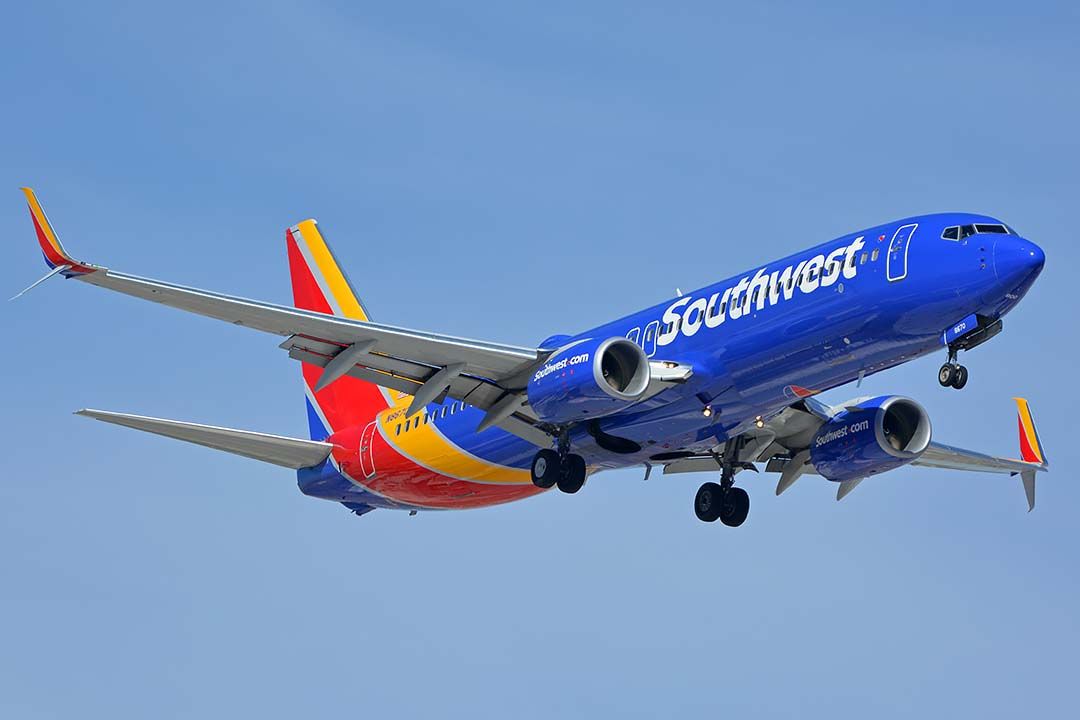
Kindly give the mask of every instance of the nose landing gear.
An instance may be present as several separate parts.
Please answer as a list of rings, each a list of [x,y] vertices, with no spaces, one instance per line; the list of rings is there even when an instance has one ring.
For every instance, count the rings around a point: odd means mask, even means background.
[[[940,367],[938,375],[939,384],[944,387],[951,387],[958,390],[963,388],[966,384],[968,380],[968,371],[966,367],[958,363],[956,359],[956,350],[950,348],[949,357],[947,362]]]

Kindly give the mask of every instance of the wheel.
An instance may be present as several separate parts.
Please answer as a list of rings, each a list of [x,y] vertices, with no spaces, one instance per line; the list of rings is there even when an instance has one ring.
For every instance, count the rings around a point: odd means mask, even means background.
[[[953,384],[956,372],[956,366],[950,363],[945,363],[939,370],[938,378],[939,380],[939,384],[944,387],[949,387]]]
[[[533,485],[543,489],[549,489],[555,485],[560,476],[561,464],[558,454],[552,449],[542,449],[535,455],[532,463],[531,474]]]
[[[722,500],[719,518],[724,525],[731,527],[737,527],[743,524],[747,517],[750,505],[749,495],[743,488],[731,487]]]
[[[951,383],[952,387],[958,390],[962,389],[967,383],[969,374],[966,366],[958,365],[955,370],[954,376]]]
[[[704,522],[715,522],[720,516],[723,492],[721,486],[713,482],[707,482],[700,487],[695,497],[694,506],[695,513],[698,519]]]
[[[559,477],[557,481],[558,489],[565,493],[573,494],[579,491],[582,487],[585,481],[587,472],[585,460],[579,455],[571,454],[564,459]]]

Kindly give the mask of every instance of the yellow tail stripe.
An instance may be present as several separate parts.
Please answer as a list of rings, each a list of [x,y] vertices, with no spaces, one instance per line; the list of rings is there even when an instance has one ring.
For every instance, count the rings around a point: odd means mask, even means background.
[[[357,320],[368,321],[367,316],[332,255],[314,220],[306,220],[298,224],[301,236],[317,266],[309,269],[321,276],[345,316]]]

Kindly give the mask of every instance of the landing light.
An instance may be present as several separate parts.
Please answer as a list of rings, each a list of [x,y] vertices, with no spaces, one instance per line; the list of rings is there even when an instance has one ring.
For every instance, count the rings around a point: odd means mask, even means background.
[[[765,423],[762,416],[758,415],[755,419],[754,423],[756,427],[760,429],[764,427]]]
[[[705,405],[702,411],[703,416],[707,418],[712,416],[713,412],[711,405]]]

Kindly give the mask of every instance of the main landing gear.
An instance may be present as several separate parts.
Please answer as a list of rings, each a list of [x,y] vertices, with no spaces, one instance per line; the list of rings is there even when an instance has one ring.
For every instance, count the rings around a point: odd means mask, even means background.
[[[584,484],[587,474],[586,463],[580,455],[569,453],[569,442],[565,433],[559,437],[558,450],[542,449],[535,455],[532,463],[531,474],[533,485],[546,490],[556,485],[564,493],[572,494],[578,492]]]
[[[745,490],[733,486],[735,473],[743,464],[739,463],[736,458],[741,442],[741,438],[735,438],[727,441],[721,461],[721,483],[709,482],[702,485],[697,492],[694,502],[694,510],[698,519],[705,522],[714,522],[719,519],[725,526],[738,527],[746,520],[750,505],[749,495]]]
[[[968,371],[966,367],[958,363],[956,357],[956,351],[950,348],[948,361],[940,367],[938,375],[939,384],[944,387],[951,387],[958,390],[963,388],[966,384],[968,380]]]

